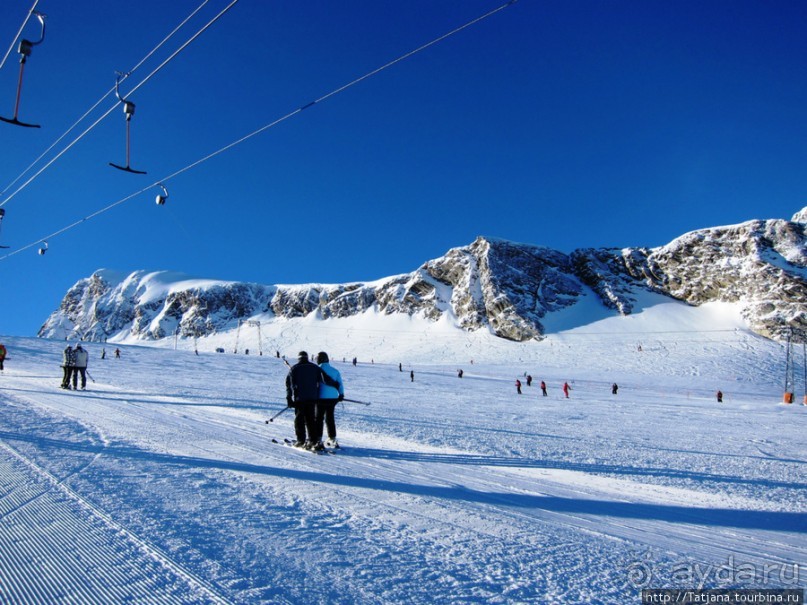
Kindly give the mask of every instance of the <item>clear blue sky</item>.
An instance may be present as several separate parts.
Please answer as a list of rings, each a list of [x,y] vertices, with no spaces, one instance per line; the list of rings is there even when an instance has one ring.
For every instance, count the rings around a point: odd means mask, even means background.
[[[73,283],[102,267],[124,272],[167,269],[207,278],[272,283],[365,281],[414,270],[422,263],[482,234],[569,251],[581,247],[659,246],[690,230],[760,218],[789,218],[807,203],[807,4],[803,1],[518,1],[507,9],[167,182],[169,203],[158,208],[155,188],[50,240],[47,255],[39,256],[36,246],[0,261],[0,334],[33,335]],[[107,162],[124,163],[125,119],[120,106],[13,199],[20,181],[0,197],[6,211],[0,239],[13,252],[151,184],[383,64],[502,4],[496,0],[243,0],[133,95],[131,165],[149,172],[145,176],[116,172]],[[26,64],[19,119],[43,124],[38,130],[0,123],[0,191],[115,84],[115,70],[130,70],[202,1],[40,0],[37,9],[47,15],[47,36]],[[122,86],[123,96],[230,1],[210,0],[193,20]],[[33,0],[1,0],[0,50],[5,55]],[[0,72],[0,115],[12,115],[19,63],[16,47]],[[56,153],[113,104],[110,98],[56,149]],[[38,38],[38,23],[30,22],[24,36]]]

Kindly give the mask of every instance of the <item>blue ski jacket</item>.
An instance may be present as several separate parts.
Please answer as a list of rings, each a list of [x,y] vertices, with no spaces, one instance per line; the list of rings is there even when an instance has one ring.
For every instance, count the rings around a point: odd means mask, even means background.
[[[344,396],[344,384],[340,372],[326,361],[319,366],[322,371],[333,381],[339,385],[337,386],[331,386],[323,382],[320,383],[319,388],[319,399],[338,399],[339,395]]]

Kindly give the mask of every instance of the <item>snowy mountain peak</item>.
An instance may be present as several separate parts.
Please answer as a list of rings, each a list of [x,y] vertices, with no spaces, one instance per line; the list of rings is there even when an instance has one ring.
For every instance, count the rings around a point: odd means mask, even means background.
[[[417,317],[430,322],[444,321],[467,333],[483,330],[512,342],[543,339],[559,316],[570,317],[576,309],[600,308],[602,315],[627,316],[641,309],[636,303],[651,293],[696,306],[711,302],[736,302],[752,331],[778,338],[792,332],[803,337],[807,332],[807,266],[805,208],[790,221],[771,219],[692,231],[659,248],[580,249],[568,254],[540,246],[481,236],[469,245],[450,249],[443,257],[430,260],[411,273],[364,283],[335,284],[267,285],[196,279],[168,271],[152,272],[138,271],[126,276],[104,269],[76,283],[40,330],[40,337],[62,338],[155,340],[170,336],[199,337],[236,330],[246,320],[269,322],[305,318],[323,320],[354,317],[371,312],[380,317]],[[578,326],[591,320],[590,315],[581,314]]]

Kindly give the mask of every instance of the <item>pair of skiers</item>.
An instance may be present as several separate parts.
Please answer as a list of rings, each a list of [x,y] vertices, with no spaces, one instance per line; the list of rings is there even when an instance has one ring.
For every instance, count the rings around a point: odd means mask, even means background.
[[[339,371],[330,365],[327,353],[319,352],[316,359],[317,365],[310,362],[306,351],[301,351],[298,355],[298,362],[290,368],[286,378],[286,393],[287,405],[295,409],[294,427],[296,439],[294,446],[321,452],[325,447],[322,442],[324,426],[327,426],[328,441],[326,445],[338,449],[335,421],[335,405],[344,398],[344,385]]]
[[[61,388],[66,389],[70,389],[72,384],[73,391],[78,389],[78,377],[81,376],[81,388],[83,391],[86,387],[86,375],[89,355],[87,351],[78,343],[75,348],[69,345],[64,349],[63,356],[63,378]]]
[[[541,380],[540,387],[542,391],[543,397],[548,395],[547,391],[547,387],[545,381]],[[520,380],[516,379],[516,388],[518,394],[522,394],[522,389],[521,391],[522,384]],[[531,386],[533,379],[531,375],[527,375],[526,379],[527,381],[527,386]]]

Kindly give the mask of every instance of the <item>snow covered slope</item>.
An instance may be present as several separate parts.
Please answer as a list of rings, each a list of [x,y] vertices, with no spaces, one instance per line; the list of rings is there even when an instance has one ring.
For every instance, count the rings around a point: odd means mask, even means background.
[[[121,345],[120,360],[109,354],[115,345],[88,343],[92,379],[86,392],[58,389],[63,340],[5,338],[9,353],[0,381],[0,603],[274,603],[353,604],[501,603],[593,604],[638,602],[641,587],[805,587],[807,563],[807,407],[780,404],[785,361],[782,346],[746,331],[737,306],[662,304],[649,292],[629,317],[607,317],[570,330],[579,318],[555,315],[557,333],[541,342],[516,343],[472,332],[459,339],[454,328],[422,319],[412,338],[362,331],[361,316],[336,319],[345,325],[330,331],[317,319],[290,321],[277,345],[282,354],[326,349],[344,375],[348,397],[372,404],[345,403],[336,410],[341,451],[318,456],[274,442],[293,435],[290,412],[265,422],[284,408],[284,363],[273,354],[231,354],[232,334],[227,335],[228,355],[161,341],[165,348]],[[338,360],[383,339],[386,364],[363,354],[356,366]],[[529,373],[535,381],[518,396],[513,382]],[[255,346],[255,328],[238,345]],[[573,387],[567,400],[560,389],[565,380]],[[543,379],[549,387],[545,398],[537,386]],[[717,388],[725,393],[722,405],[714,400]]]

